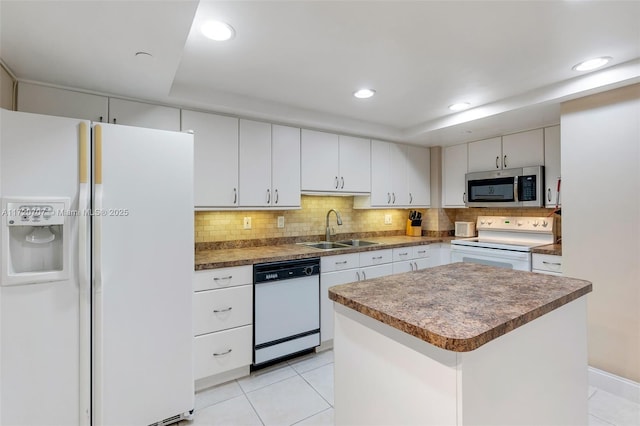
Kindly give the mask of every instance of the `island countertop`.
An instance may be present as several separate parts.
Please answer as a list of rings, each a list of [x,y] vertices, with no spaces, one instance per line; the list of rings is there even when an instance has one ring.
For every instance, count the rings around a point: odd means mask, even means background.
[[[470,263],[456,263],[427,269],[331,287],[329,291],[329,299],[443,349],[459,352],[471,351],[507,333],[592,291],[592,284],[585,280],[512,270]]]

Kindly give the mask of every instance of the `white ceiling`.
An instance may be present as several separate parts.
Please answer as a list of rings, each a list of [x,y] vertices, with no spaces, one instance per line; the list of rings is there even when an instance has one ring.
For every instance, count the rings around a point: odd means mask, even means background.
[[[0,0],[0,58],[20,80],[39,82],[303,126],[426,145],[446,145],[559,122],[559,102],[594,92],[640,81],[640,1],[190,1],[26,1]],[[223,19],[236,29],[236,38],[224,43],[206,40],[197,29],[208,18]],[[614,59],[603,71],[580,74],[570,68],[584,59],[606,55]],[[376,89],[375,98],[356,100],[351,93],[362,86]],[[446,107],[458,101],[469,101],[475,108],[454,114]],[[153,57],[135,57],[136,51],[148,51]]]

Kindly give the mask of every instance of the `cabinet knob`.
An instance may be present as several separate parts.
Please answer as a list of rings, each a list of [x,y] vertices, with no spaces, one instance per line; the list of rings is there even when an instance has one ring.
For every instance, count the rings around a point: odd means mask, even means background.
[[[387,196],[388,194],[388,199],[387,203],[390,204],[391,202],[391,195],[388,191]]]
[[[499,156],[496,156],[495,164],[497,169],[499,169],[500,168],[499,163]]]
[[[335,183],[335,189],[338,189],[339,185],[339,183],[338,176],[336,176],[334,177]]]
[[[409,193],[409,202],[411,205],[413,200],[412,196],[412,193]]]
[[[267,189],[267,199],[266,203],[269,204],[271,203],[271,194],[270,189]]]
[[[551,202],[551,190],[550,186],[547,190],[547,201],[550,202]]]
[[[275,189],[275,204],[278,204],[279,200],[279,196],[278,189]]]
[[[235,187],[233,190],[234,193],[233,204],[236,204],[237,200],[237,190]]]
[[[507,169],[507,155],[504,155],[503,165],[505,169],[506,167]]]
[[[341,177],[341,184],[340,189],[343,189],[344,187],[344,177]]]

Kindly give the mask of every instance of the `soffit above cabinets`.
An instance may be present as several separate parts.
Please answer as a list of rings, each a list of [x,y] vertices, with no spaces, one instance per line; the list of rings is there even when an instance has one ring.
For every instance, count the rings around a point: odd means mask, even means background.
[[[523,2],[383,2],[189,1],[0,1],[0,58],[20,79],[242,116],[310,128],[425,145],[447,145],[559,122],[559,102],[594,92],[640,81],[640,2],[527,1]],[[206,19],[220,19],[232,25],[236,35],[228,42],[208,41],[198,30]],[[603,70],[580,75],[570,68],[586,58],[608,55],[614,60]],[[376,89],[376,96],[357,100],[352,92],[363,87]],[[454,113],[447,106],[459,101],[471,102],[471,109]]]

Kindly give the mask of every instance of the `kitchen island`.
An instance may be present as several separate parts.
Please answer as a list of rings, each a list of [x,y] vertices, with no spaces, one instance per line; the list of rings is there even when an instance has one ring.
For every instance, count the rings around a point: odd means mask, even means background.
[[[457,263],[414,272],[331,287],[328,294],[335,303],[335,425],[375,424],[466,425],[478,424],[507,425],[525,424],[546,425],[587,424],[587,382],[586,297],[593,287],[588,281],[504,269],[469,263]]]

